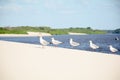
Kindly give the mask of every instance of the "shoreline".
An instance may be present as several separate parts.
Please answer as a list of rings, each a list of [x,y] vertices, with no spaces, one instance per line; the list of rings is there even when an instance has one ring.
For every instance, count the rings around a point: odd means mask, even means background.
[[[119,67],[120,69],[120,55],[108,54],[106,54],[98,52],[94,52],[78,50],[67,49],[54,47],[45,46],[45,48],[41,48],[41,46],[39,45],[29,44],[13,42],[5,41],[1,41],[0,39],[0,80],[120,80],[120,75],[119,77],[120,72]]]
[[[0,37],[32,37],[41,36],[37,34],[35,34],[31,35],[33,34],[0,34]],[[49,34],[50,35],[43,33],[41,33],[43,37],[44,36],[53,36]]]
[[[69,35],[89,35],[85,33],[80,33],[68,32]]]
[[[35,36],[37,35],[33,35],[23,34],[0,34],[0,37],[28,37]]]

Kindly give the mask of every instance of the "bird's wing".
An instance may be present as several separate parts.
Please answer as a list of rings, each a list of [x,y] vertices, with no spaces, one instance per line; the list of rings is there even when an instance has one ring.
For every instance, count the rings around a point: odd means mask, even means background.
[[[43,40],[43,44],[48,44],[50,43],[45,40]]]
[[[100,47],[95,44],[93,44],[94,47],[98,48]]]
[[[78,44],[80,43],[76,42],[73,41],[74,46],[75,45],[80,45]]]
[[[114,51],[118,51],[116,48],[112,47]]]
[[[63,43],[61,41],[55,40],[56,43]]]

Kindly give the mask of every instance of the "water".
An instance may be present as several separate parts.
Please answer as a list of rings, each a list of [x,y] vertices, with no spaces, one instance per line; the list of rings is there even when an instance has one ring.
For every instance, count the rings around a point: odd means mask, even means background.
[[[116,48],[120,50],[120,40],[116,40],[115,41],[115,37],[118,37],[120,39],[120,35],[118,34],[108,34],[104,35],[56,35],[52,36],[44,37],[43,38],[48,41],[51,42],[51,38],[54,37],[54,38],[63,42],[65,43],[58,45],[58,47],[73,49],[83,50],[92,51],[99,52],[108,53],[112,54],[111,53],[108,46],[111,45]],[[9,41],[18,42],[27,43],[39,45],[40,44],[39,42],[39,38],[37,37],[0,37],[0,40],[4,40]],[[92,40],[93,42],[94,43],[99,46],[100,46],[100,48],[95,50],[91,49],[89,46],[89,40]],[[73,40],[80,43],[80,45],[76,47],[71,47],[69,43],[69,39],[72,38],[73,38]],[[115,53],[120,55],[120,51],[117,52]],[[47,46],[54,46],[51,44],[49,45]]]

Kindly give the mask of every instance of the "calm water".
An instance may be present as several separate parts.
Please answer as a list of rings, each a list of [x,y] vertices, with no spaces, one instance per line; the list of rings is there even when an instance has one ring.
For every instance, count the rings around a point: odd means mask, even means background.
[[[105,35],[56,35],[47,37],[43,37],[44,39],[50,42],[52,37],[54,37],[54,38],[63,42],[65,43],[59,45],[58,47],[68,48],[82,50],[92,51],[99,52],[108,53],[112,54],[111,53],[108,47],[110,45],[114,45],[112,46],[120,50],[120,40],[116,40],[115,41],[115,37],[118,37],[120,39],[120,35],[118,34],[107,34]],[[16,42],[29,43],[38,45],[40,44],[39,42],[39,38],[37,37],[0,37],[0,40],[3,40]],[[95,50],[92,50],[89,46],[89,40],[90,40],[94,41],[92,42],[98,45],[99,47],[100,45],[100,48]],[[73,38],[73,40],[80,43],[80,45],[76,47],[74,47],[74,48],[70,46],[69,41],[70,38]],[[120,55],[120,51],[117,52],[115,53]],[[53,46],[51,43],[49,46]]]

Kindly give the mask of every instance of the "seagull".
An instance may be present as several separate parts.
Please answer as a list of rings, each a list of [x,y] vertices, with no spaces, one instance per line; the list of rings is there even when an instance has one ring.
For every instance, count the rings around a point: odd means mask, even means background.
[[[119,51],[111,45],[109,45],[109,48],[111,52],[114,52],[112,53]]]
[[[56,45],[56,46],[62,43],[62,42],[57,40],[53,38],[51,38],[52,40],[52,44]]]
[[[115,40],[119,40],[119,38],[117,37],[115,37]]]
[[[43,36],[40,36],[39,39],[42,46],[43,47],[49,44],[49,42],[48,42],[41,37]]]
[[[81,45],[77,42],[73,41],[72,37],[71,39],[70,37],[70,41],[69,41],[71,46],[78,46]]]
[[[90,40],[89,43],[90,41],[90,47],[95,50],[96,49],[100,47],[95,44]]]

